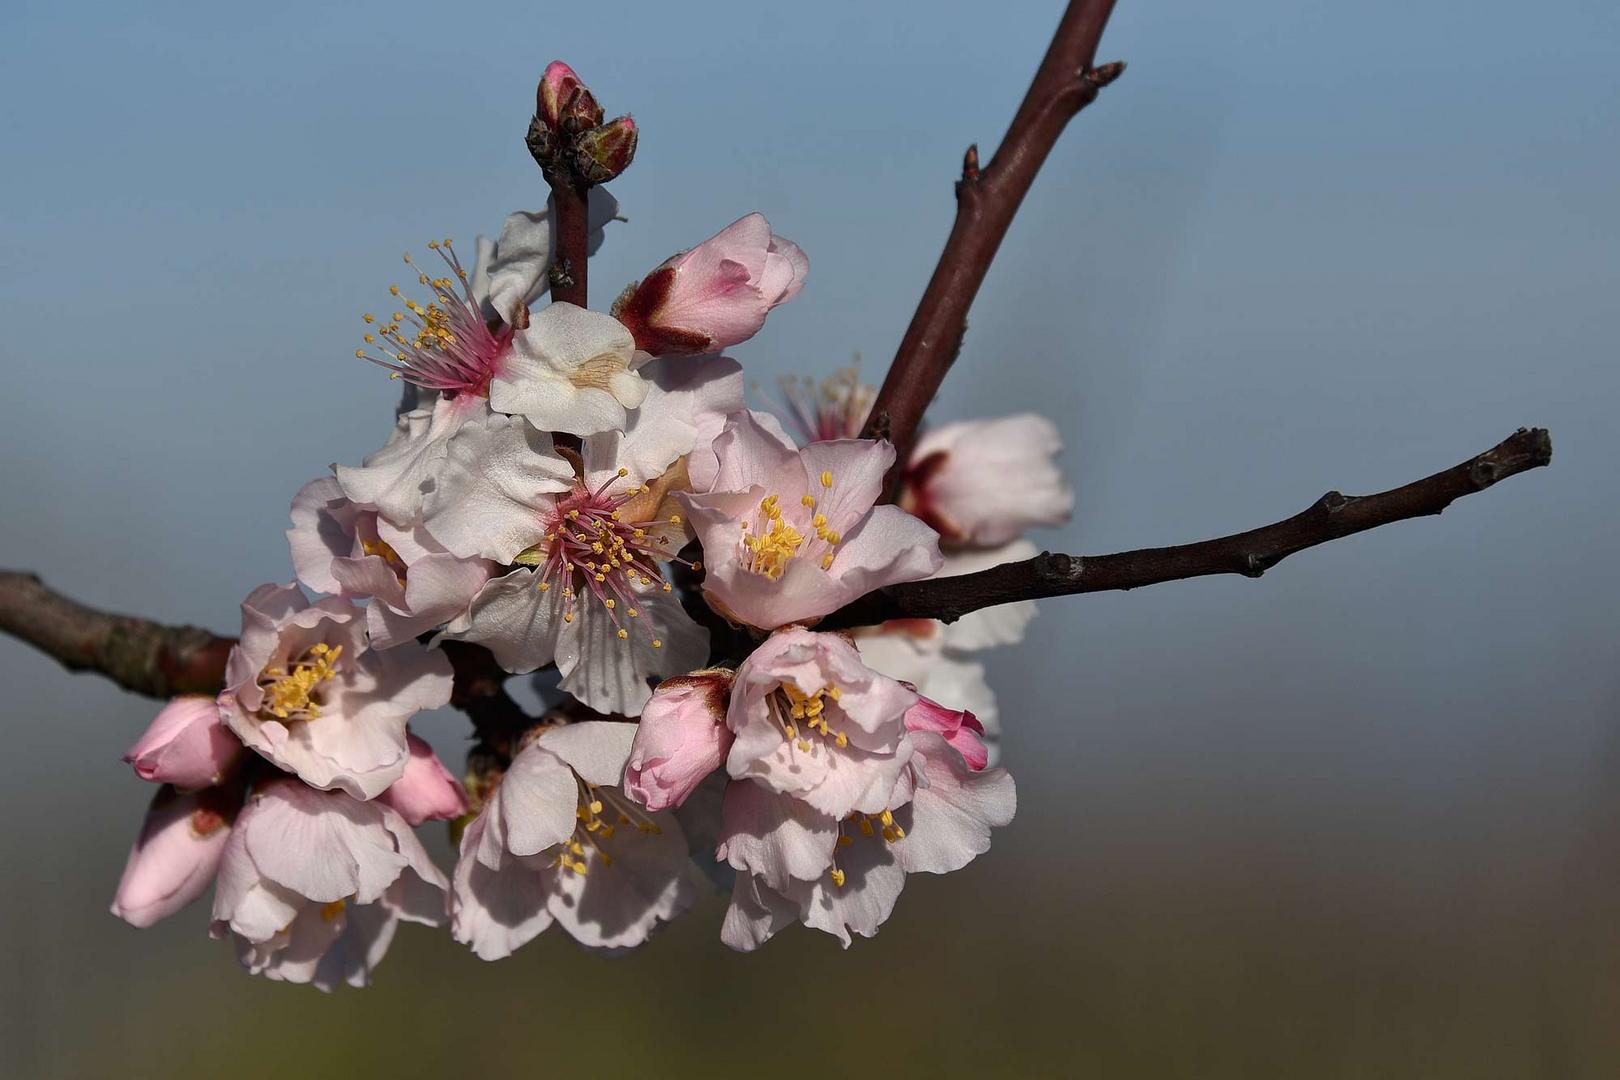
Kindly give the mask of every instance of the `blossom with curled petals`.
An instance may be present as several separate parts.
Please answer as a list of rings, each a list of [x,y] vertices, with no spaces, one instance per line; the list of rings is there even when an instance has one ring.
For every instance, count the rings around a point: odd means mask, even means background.
[[[330,990],[340,983],[363,987],[385,953],[401,920],[439,926],[443,916],[446,881],[406,821],[395,811],[378,801],[360,802],[340,792],[321,792],[289,778],[261,784],[250,796],[227,840],[218,873],[213,910],[212,935],[234,939],[239,959],[251,973]]]
[[[384,649],[406,643],[464,613],[472,597],[490,577],[495,566],[486,560],[461,558],[445,550],[420,524],[401,528],[373,509],[356,505],[345,496],[335,478],[323,477],[310,481],[296,494],[291,507],[292,527],[287,532],[295,572],[302,583],[316,591],[353,600],[372,600],[366,607],[366,624],[371,648]]]
[[[635,732],[631,724],[587,721],[546,729],[514,758],[477,818],[463,832],[451,890],[450,909],[453,936],[485,960],[502,959],[556,922],[584,946],[621,949],[641,944],[658,926],[685,911],[700,894],[684,836],[672,814],[648,812],[633,804],[618,786]]]

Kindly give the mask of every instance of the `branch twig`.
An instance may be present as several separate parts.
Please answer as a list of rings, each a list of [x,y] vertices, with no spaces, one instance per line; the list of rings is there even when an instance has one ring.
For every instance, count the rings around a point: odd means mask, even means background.
[[[27,642],[74,672],[89,671],[100,673],[127,690],[161,700],[187,693],[213,695],[223,689],[225,663],[235,640],[193,626],[171,626],[142,618],[104,612],[78,603],[47,587],[36,574],[0,570],[0,630]],[[468,713],[482,738],[502,745],[532,722],[503,688],[507,676],[485,648],[447,641],[442,646],[452,665],[455,677],[452,705]]]
[[[221,688],[226,658],[234,641],[192,626],[169,626],[142,618],[109,613],[86,607],[51,590],[33,573],[0,570],[0,629],[26,642],[59,661],[69,671],[96,671],[126,689],[160,699],[186,693],[214,694]]]
[[[865,438],[887,436],[897,449],[897,462],[889,477],[889,495],[893,497],[923,415],[962,345],[968,311],[995,255],[1028,189],[1068,122],[1124,71],[1123,62],[1092,67],[1097,46],[1115,0],[1071,0],[1046,54],[993,159],[981,169],[976,145],[969,147],[956,189],[957,213],[952,230],[870,413]]]
[[[1551,463],[1551,440],[1545,429],[1521,429],[1497,446],[1452,468],[1392,490],[1368,496],[1347,496],[1331,490],[1306,510],[1288,519],[1246,532],[1190,544],[1096,556],[1077,556],[1046,552],[1028,560],[1006,564],[970,574],[895,585],[870,594],[828,617],[818,628],[833,629],[872,625],[893,619],[930,618],[950,622],[970,612],[998,604],[1063,595],[1128,589],[1199,576],[1230,574],[1258,577],[1289,555],[1311,547],[1402,520],[1440,513],[1458,498],[1484,490],[1500,480]]]
[[[568,176],[547,171],[546,176],[552,195],[552,206],[556,228],[557,247],[551,272],[551,295],[553,300],[585,307],[587,303],[588,237],[587,190]]]

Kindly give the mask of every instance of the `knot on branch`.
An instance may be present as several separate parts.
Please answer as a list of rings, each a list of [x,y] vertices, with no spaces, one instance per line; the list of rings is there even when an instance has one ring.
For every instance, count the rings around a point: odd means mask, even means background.
[[[1330,514],[1336,513],[1355,500],[1351,497],[1346,496],[1336,490],[1331,490],[1323,495],[1318,501],[1315,508]]]

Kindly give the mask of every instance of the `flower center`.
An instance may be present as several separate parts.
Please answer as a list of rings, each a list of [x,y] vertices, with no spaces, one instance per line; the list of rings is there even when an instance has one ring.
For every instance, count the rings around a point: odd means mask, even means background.
[[[781,411],[784,418],[806,442],[824,441],[859,437],[875,399],[875,390],[861,382],[857,357],[856,363],[839,370],[819,383],[808,377],[797,379],[788,377],[781,380]]]
[[[878,814],[868,814],[857,811],[850,814],[839,824],[839,834],[836,840],[834,862],[829,871],[829,876],[837,888],[842,888],[846,879],[845,872],[836,865],[836,853],[853,844],[854,837],[843,832],[845,824],[855,823],[864,837],[880,835],[885,842],[892,844],[904,838],[907,833],[895,820],[891,811],[885,810]]]
[[[595,850],[604,869],[612,866],[613,858],[608,848],[621,827],[633,826],[638,833],[658,836],[663,830],[642,811],[612,789],[591,785],[575,777],[580,796],[576,810],[576,826],[572,837],[563,844],[553,864],[570,873],[586,874],[589,866],[584,860],[587,846]]]
[[[802,752],[809,752],[813,746],[803,734],[813,734],[829,741],[839,748],[848,747],[848,736],[843,732],[830,730],[826,712],[826,704],[829,699],[835,702],[841,699],[841,690],[835,685],[830,684],[808,695],[791,682],[785,682],[767,698],[767,706],[774,720],[782,731],[785,740]]]
[[[407,567],[403,560],[392,546],[384,540],[371,541],[362,538],[360,543],[364,554],[370,556],[376,556],[381,557],[402,585],[406,582]]]
[[[363,336],[364,346],[354,355],[388,369],[392,378],[402,378],[418,386],[445,393],[485,395],[511,345],[512,329],[504,324],[491,331],[468,285],[468,276],[454,252],[451,240],[429,242],[428,247],[442,257],[453,276],[433,278],[421,270],[408,253],[403,261],[418,273],[418,284],[432,288],[433,300],[426,304],[407,298],[401,300],[406,311],[395,311],[385,320],[368,313],[362,316],[369,329]],[[389,287],[391,296],[401,298],[399,285]]]
[[[657,563],[671,560],[701,570],[701,563],[688,561],[669,551],[670,535],[663,528],[682,524],[678,514],[665,519],[626,520],[625,506],[647,488],[637,484],[615,494],[608,491],[614,482],[629,475],[623,468],[593,491],[578,483],[569,496],[558,501],[542,542],[517,557],[516,562],[536,565],[536,587],[544,593],[556,586],[562,590],[564,622],[572,623],[580,602],[598,603],[610,616],[619,640],[626,640],[639,615],[632,586],[659,586],[666,594],[674,588],[663,577]],[[662,640],[653,636],[651,647],[662,648]]]
[[[320,717],[320,704],[315,695],[324,684],[332,680],[337,672],[336,664],[343,652],[343,647],[318,643],[311,646],[287,667],[271,666],[265,668],[257,681],[266,694],[259,711],[277,719],[312,720]]]
[[[817,510],[817,498],[807,493],[799,499],[805,513],[795,516],[808,519],[797,524],[786,520],[778,496],[773,494],[762,499],[754,515],[742,520],[742,565],[749,571],[775,580],[780,578],[793,558],[820,549],[819,566],[825,571],[831,566],[842,537],[830,528],[826,515]],[[834,480],[832,472],[824,470],[819,477],[822,490],[830,495]],[[800,524],[812,535],[807,537]]]

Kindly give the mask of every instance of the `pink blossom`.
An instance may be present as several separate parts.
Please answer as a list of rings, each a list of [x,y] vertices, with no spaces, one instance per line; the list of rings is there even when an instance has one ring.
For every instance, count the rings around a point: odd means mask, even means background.
[[[111,910],[113,914],[138,928],[146,928],[181,909],[202,894],[214,880],[241,796],[215,787],[187,794],[167,785],[158,791],[129,855]]]
[[[927,431],[919,439],[907,467],[901,505],[935,528],[946,543],[992,548],[1010,542],[1032,526],[1060,524],[1068,520],[1074,501],[1073,493],[1053,459],[1063,446],[1055,425],[1040,415],[1026,413],[993,420],[955,422]]]
[[[452,682],[450,664],[441,652],[410,644],[385,651],[367,650],[360,612],[346,600],[331,598],[311,604],[294,585],[262,585],[242,604],[243,630],[226,666],[226,689],[218,699],[223,721],[246,745],[316,788],[340,788],[358,799],[374,798],[403,775],[409,756],[405,724],[415,712],[448,704]]]
[[[831,856],[815,876],[768,866],[738,876],[722,930],[722,940],[735,949],[750,951],[796,920],[838,937],[847,948],[854,935],[871,937],[892,912],[908,874],[954,872],[990,848],[991,828],[1010,823],[1016,808],[1015,787],[1004,769],[974,772],[956,750],[933,731],[913,732],[914,750],[906,780],[897,786],[892,808],[877,814],[854,814],[832,823]]]
[[[798,799],[819,812],[837,818],[856,811],[877,812],[886,808],[911,752],[904,716],[917,700],[914,692],[868,668],[845,637],[794,628],[777,632],[758,647],[738,669],[726,721],[735,736],[727,758],[727,770],[734,779],[754,779],[772,791]]]
[[[522,674],[554,662],[563,676],[562,687],[597,711],[637,715],[648,699],[648,682],[698,669],[708,658],[708,633],[687,614],[661,566],[682,561],[677,554],[689,537],[673,495],[688,481],[684,458],[713,439],[727,410],[741,407],[742,377],[735,361],[714,357],[678,363],[660,360],[648,365],[648,395],[623,432],[602,432],[584,440],[578,471],[564,492],[512,479],[513,461],[536,460],[523,454],[527,433],[497,426],[467,434],[454,451],[444,496],[429,502],[428,528],[455,552],[524,564],[483,587],[466,615],[448,626],[448,637],[486,644],[506,670]]]
[[[243,744],[223,725],[214,698],[197,695],[173,698],[160,712],[123,758],[142,779],[186,789],[198,789],[218,784],[234,769],[242,754]]]
[[[732,673],[721,671],[678,676],[662,681],[643,708],[624,774],[623,786],[627,794],[649,810],[664,810],[680,806],[702,781],[722,765],[733,738],[724,721]]]
[[[649,357],[638,353],[630,332],[611,316],[559,301],[540,310],[513,338],[511,355],[488,385],[489,406],[497,412],[524,416],[540,430],[584,435],[624,428],[630,412],[641,406],[647,386],[637,370]]]
[[[808,261],[798,246],[772,233],[768,220],[756,212],[745,216],[696,247],[671,257],[617,300],[613,313],[633,332],[637,348],[654,355],[688,355],[715,352],[747,340],[760,330],[771,308],[796,296],[808,271]]]
[[[635,733],[631,724],[589,721],[546,729],[514,759],[480,813],[463,834],[449,902],[454,936],[485,960],[508,955],[556,922],[581,944],[605,949],[640,945],[656,928],[686,910],[700,893],[684,836],[672,813],[640,810],[618,787]]]
[[[424,390],[454,396],[487,397],[492,381],[505,373],[512,353],[514,329],[528,325],[528,309],[547,289],[556,236],[550,203],[542,212],[517,211],[507,217],[497,240],[477,237],[475,262],[470,272],[462,264],[450,239],[427,244],[442,265],[421,268],[408,253],[404,258],[417,285],[428,291],[421,299],[411,298],[409,287],[390,286],[390,298],[384,315],[364,314],[363,346],[355,354]],[[588,213],[588,251],[601,245],[604,226],[618,214],[617,202],[602,189],[591,191]]]
[[[405,820],[381,801],[361,802],[339,792],[322,792],[287,778],[262,785],[252,793],[228,840],[219,869],[213,909],[213,936],[234,938],[239,958],[252,973],[329,990],[341,982],[363,987],[385,953],[401,920],[439,926],[443,915],[445,880]]]
[[[429,820],[452,820],[466,813],[468,809],[466,795],[461,783],[445,766],[427,742],[412,734],[408,738],[410,757],[402,776],[377,797],[379,801],[393,808],[414,828]]]
[[[942,560],[935,531],[898,507],[874,505],[881,494],[884,474],[895,459],[893,449],[886,441],[842,440],[812,444],[799,451],[787,446],[748,412],[734,416],[712,446],[719,462],[710,493],[681,495],[703,546],[706,566],[704,594],[714,608],[734,621],[765,629],[818,618],[883,585],[928,577],[940,567]]]
[[[463,559],[446,551],[421,525],[398,527],[374,510],[356,505],[344,496],[336,479],[324,477],[308,482],[296,495],[291,506],[292,527],[287,532],[293,563],[300,582],[315,590],[353,600],[373,599],[365,613],[370,647],[384,650],[411,641],[424,632],[448,622],[465,612],[472,597],[490,577],[494,565],[484,559]]]

